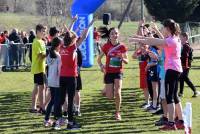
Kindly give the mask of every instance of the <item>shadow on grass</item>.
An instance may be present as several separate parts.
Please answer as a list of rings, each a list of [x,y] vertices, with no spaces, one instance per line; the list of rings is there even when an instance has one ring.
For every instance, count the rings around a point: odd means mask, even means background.
[[[82,103],[81,107],[82,117],[77,117],[78,122],[83,126],[81,130],[70,131],[64,130],[58,132],[53,130],[50,128],[44,128],[43,124],[43,116],[40,116],[33,114],[28,113],[28,109],[30,105],[31,92],[7,93],[2,93],[0,96],[0,107],[1,111],[0,118],[1,125],[0,126],[0,132],[3,133],[67,133],[127,133],[140,133],[153,131],[151,132],[153,133],[159,130],[154,127],[154,122],[157,117],[153,117],[148,113],[138,107],[142,104],[142,94],[140,90],[141,89],[125,88],[122,91],[122,107],[121,109],[122,121],[116,121],[114,117],[114,109],[115,109],[113,100],[109,100],[97,93],[91,94],[88,92],[83,95],[88,98],[82,98]]]
[[[81,71],[86,71],[90,72],[91,70],[91,72],[96,71],[94,72],[99,71],[101,70],[98,68],[91,68],[93,69],[89,68],[91,69],[83,68],[82,67]],[[134,70],[139,68],[137,67],[124,67],[124,69],[126,69],[129,70],[127,69]]]

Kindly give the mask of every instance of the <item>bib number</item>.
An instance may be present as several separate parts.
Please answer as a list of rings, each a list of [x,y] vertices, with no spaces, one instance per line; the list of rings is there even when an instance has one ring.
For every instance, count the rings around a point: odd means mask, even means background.
[[[120,67],[122,66],[122,63],[121,58],[115,57],[111,57],[110,60],[109,67],[117,67],[115,68]]]

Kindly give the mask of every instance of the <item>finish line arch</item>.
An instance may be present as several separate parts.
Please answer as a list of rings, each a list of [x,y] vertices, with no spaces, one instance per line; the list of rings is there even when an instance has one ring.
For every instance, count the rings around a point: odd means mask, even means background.
[[[78,33],[77,31],[78,36],[84,29],[88,27],[88,24],[92,21],[93,17],[93,13],[107,0],[74,0],[74,1],[71,8],[71,12],[72,16],[75,16],[76,14],[79,16],[78,19],[74,25],[73,30],[76,30],[78,27],[79,29]],[[94,45],[93,38],[93,29],[90,29],[88,35],[88,36],[85,41],[81,44],[80,48],[83,56],[83,62],[82,67],[88,68],[94,65],[94,52],[93,43]]]

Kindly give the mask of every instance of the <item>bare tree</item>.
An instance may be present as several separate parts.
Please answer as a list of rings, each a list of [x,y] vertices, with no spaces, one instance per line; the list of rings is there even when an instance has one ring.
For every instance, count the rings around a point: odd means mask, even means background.
[[[58,26],[62,24],[66,21],[66,17],[69,16],[70,7],[72,2],[72,0],[66,0],[68,1],[64,0],[39,0],[36,2],[38,14],[46,16],[46,22],[48,26],[56,25]]]

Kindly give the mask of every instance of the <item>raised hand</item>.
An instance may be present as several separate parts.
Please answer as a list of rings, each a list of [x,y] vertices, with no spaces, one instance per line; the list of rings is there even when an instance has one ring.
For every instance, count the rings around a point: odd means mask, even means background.
[[[74,22],[78,20],[78,15],[76,14],[72,19],[73,23]]]
[[[151,25],[152,29],[157,30],[158,30],[158,28],[156,24],[157,23],[151,22]]]
[[[64,32],[69,31],[68,26],[67,28],[66,24],[63,24]]]

